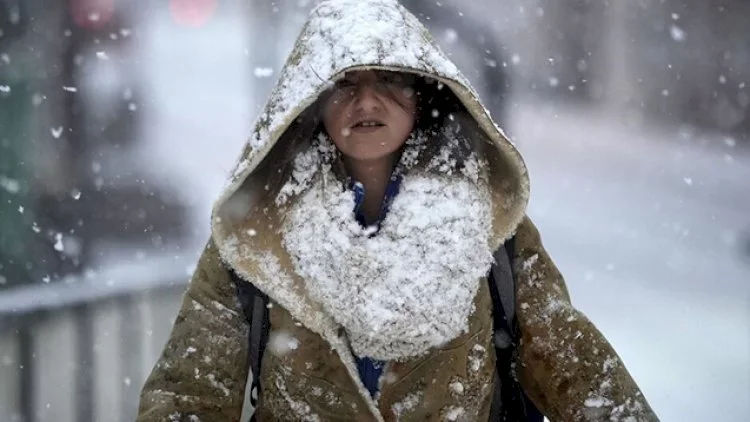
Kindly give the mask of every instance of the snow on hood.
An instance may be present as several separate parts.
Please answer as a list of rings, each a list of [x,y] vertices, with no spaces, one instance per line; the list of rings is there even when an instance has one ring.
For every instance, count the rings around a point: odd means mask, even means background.
[[[301,114],[335,81],[342,78],[346,71],[371,68],[409,72],[437,79],[451,89],[476,122],[476,128],[493,147],[488,157],[493,170],[493,187],[505,211],[493,221],[497,245],[513,233],[525,212],[529,194],[529,182],[526,167],[520,154],[503,132],[492,120],[474,88],[440,49],[428,31],[415,16],[394,0],[330,0],[323,2],[314,9],[302,30],[273,90],[237,163],[228,182],[214,205],[212,231],[215,240],[220,246],[234,228],[227,224],[221,224],[227,202],[241,187]],[[250,195],[248,209],[257,197]]]
[[[465,109],[467,118],[463,130],[482,145],[484,158],[488,162],[492,212],[491,247],[496,248],[514,233],[525,213],[529,192],[527,169],[518,151],[492,120],[468,81],[438,47],[432,37],[418,19],[394,0],[332,0],[323,2],[314,9],[302,30],[227,185],[214,205],[212,220],[212,236],[226,262],[306,325],[330,341],[335,335],[335,325],[320,307],[308,298],[282,245],[280,232],[288,208],[274,203],[280,187],[268,183],[269,174],[285,167],[289,148],[295,139],[314,136],[303,123],[306,111],[314,112],[316,101],[332,84],[350,70],[375,69],[406,72],[435,79],[449,88]]]

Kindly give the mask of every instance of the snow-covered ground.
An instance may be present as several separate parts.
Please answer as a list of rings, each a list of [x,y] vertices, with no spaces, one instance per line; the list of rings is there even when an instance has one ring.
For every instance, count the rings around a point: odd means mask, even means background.
[[[750,410],[750,257],[742,249],[743,236],[750,236],[750,153],[719,135],[708,135],[646,123],[630,129],[616,114],[565,104],[552,104],[520,98],[512,110],[510,130],[527,159],[532,180],[531,212],[551,253],[566,276],[575,304],[592,318],[613,343],[664,421],[745,421]],[[147,141],[141,149],[142,164],[152,170],[153,177],[182,192],[194,207],[196,248],[206,239],[210,206],[252,125],[254,82],[266,87],[274,77],[254,78],[246,51],[249,34],[241,17],[233,14],[197,30],[180,29],[154,17],[141,52],[147,86]]]

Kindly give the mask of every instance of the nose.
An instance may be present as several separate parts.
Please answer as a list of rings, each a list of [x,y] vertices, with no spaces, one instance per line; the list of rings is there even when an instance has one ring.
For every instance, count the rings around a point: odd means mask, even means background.
[[[382,105],[373,83],[359,83],[355,92],[355,110],[362,112],[371,112],[379,110]]]

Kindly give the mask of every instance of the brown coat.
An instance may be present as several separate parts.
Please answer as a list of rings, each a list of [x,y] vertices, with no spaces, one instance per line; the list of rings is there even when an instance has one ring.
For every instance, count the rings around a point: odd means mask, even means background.
[[[525,391],[550,421],[654,421],[658,420],[612,347],[588,319],[571,305],[563,279],[543,248],[537,231],[529,219],[525,219],[516,233],[516,256],[513,264],[517,272],[517,309],[522,338],[517,366],[519,379]],[[249,330],[236,297],[235,288],[213,242],[206,247],[186,294],[169,342],[143,389],[138,421],[192,421],[191,415],[203,421],[239,421],[247,375],[247,338]],[[482,380],[491,379],[494,369],[493,361],[491,305],[485,282],[476,299],[477,310],[473,315],[468,333],[427,356],[388,368],[390,383],[384,383],[378,406],[384,420],[397,421],[445,420],[452,410],[461,417],[454,420],[487,420],[492,385],[485,384]],[[257,412],[260,420],[279,420],[358,421],[375,420],[357,385],[336,353],[324,339],[298,323],[280,306],[270,308],[271,336],[280,333],[299,342],[297,347],[287,353],[276,355],[271,347],[264,357],[261,378],[264,389]]]
[[[456,114],[455,122],[464,137],[472,140],[483,162],[482,177],[487,182],[491,207],[491,248],[496,248],[515,234],[516,309],[522,336],[516,367],[519,382],[540,410],[552,421],[654,421],[658,420],[611,346],[585,316],[573,308],[562,277],[543,248],[537,230],[525,215],[529,194],[529,176],[520,154],[490,118],[472,87],[434,43],[429,34],[416,18],[392,0],[340,0],[321,3],[311,14],[225,190],[213,208],[212,235],[191,282],[165,350],[142,390],[138,421],[234,421],[240,419],[247,376],[247,327],[227,267],[270,296],[270,339],[260,373],[263,390],[257,414],[260,420],[363,421],[487,420],[495,376],[491,303],[485,282],[480,284],[466,333],[418,358],[388,365],[382,380],[379,400],[373,400],[361,382],[344,329],[306,292],[305,283],[296,272],[279,233],[291,203],[278,203],[279,185],[268,181],[276,174],[284,174],[285,158],[297,141],[311,138],[302,123],[321,93],[348,70],[374,67],[431,76],[446,86],[467,113]]]

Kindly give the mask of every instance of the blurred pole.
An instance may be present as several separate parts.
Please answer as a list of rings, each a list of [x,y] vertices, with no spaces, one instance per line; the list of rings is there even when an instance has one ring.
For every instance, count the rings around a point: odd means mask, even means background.
[[[22,422],[34,422],[35,396],[35,390],[34,381],[35,377],[34,370],[34,357],[33,336],[31,332],[33,324],[32,322],[22,325],[17,331],[19,346],[19,363],[20,373],[19,382],[20,412]],[[33,321],[33,317],[30,318]]]
[[[119,375],[121,390],[120,394],[122,406],[119,419],[122,422],[130,422],[136,419],[138,408],[140,383],[136,381],[146,377],[142,370],[141,363],[143,357],[145,344],[140,340],[145,321],[138,308],[139,297],[129,297],[118,301],[116,307],[121,315],[119,331],[120,332],[119,345],[122,351],[122,360],[119,370]]]
[[[47,241],[39,244],[34,253],[37,257],[34,270],[38,274],[48,274],[53,281],[79,269],[84,264],[80,259],[85,256],[86,242],[80,242],[81,254],[65,254],[63,241],[82,229],[75,224],[82,214],[71,211],[74,201],[68,197],[75,188],[83,192],[85,184],[81,175],[87,158],[85,125],[82,94],[79,90],[79,62],[84,46],[83,35],[78,27],[73,23],[65,0],[52,9],[37,9],[35,19],[46,24],[39,29],[48,37],[57,39],[54,45],[46,46],[49,50],[45,59],[43,81],[40,85],[41,97],[46,99],[38,124],[43,128],[52,126],[52,129],[39,130],[39,149],[42,153],[42,159],[29,158],[39,168],[39,175],[33,188],[34,208],[37,212],[37,223]],[[54,162],[55,166],[47,166],[47,161]]]
[[[250,65],[251,77],[251,93],[250,98],[253,110],[252,115],[256,116],[269,95],[275,78],[258,78],[259,74],[265,73],[267,69],[272,69],[277,78],[280,70],[277,65],[282,62],[279,54],[280,42],[283,36],[281,24],[282,20],[280,3],[291,4],[291,2],[255,0],[245,3],[246,12],[249,17],[249,32],[250,40],[248,53]]]
[[[597,64],[596,74],[603,79],[602,89],[606,103],[613,111],[624,114],[631,123],[636,123],[647,116],[651,120],[721,131],[742,135],[750,130],[750,38],[747,34],[747,24],[750,20],[750,3],[736,0],[720,0],[709,2],[698,0],[644,0],[639,2],[609,1],[604,9],[605,33],[603,54]]]
[[[632,62],[633,58],[629,53],[629,46],[631,42],[628,31],[628,13],[629,3],[624,1],[609,1],[608,7],[604,8],[603,19],[605,21],[601,54],[597,55],[594,71],[597,79],[601,81],[601,86],[597,86],[595,90],[601,90],[601,97],[607,106],[616,112],[624,112],[631,103],[637,100],[634,96],[637,92],[632,70]]]
[[[588,2],[577,0],[564,0],[558,1],[538,0],[536,8],[524,6],[524,14],[535,16],[534,25],[530,30],[531,35],[539,38],[536,52],[523,52],[527,57],[521,56],[521,60],[526,61],[526,68],[531,70],[536,77],[532,76],[532,89],[537,93],[545,95],[553,95],[568,99],[583,100],[587,98],[587,93],[581,76],[580,63],[586,63],[593,48],[591,30],[596,31],[595,19],[592,19],[592,5]]]
[[[94,416],[94,402],[96,399],[95,393],[96,389],[94,372],[95,366],[94,359],[95,359],[93,335],[93,316],[89,305],[81,305],[73,310],[76,327],[76,376],[74,388],[76,393],[75,399],[76,422],[93,422]]]

